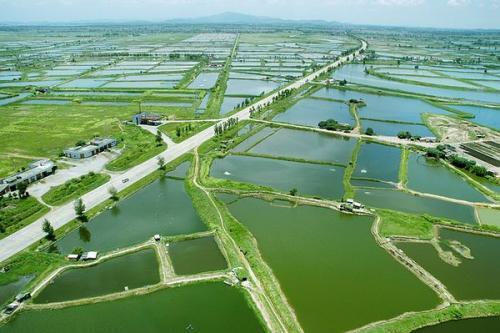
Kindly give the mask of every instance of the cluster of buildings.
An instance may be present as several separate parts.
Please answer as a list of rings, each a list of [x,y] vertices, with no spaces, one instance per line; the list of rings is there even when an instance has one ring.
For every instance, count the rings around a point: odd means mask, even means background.
[[[0,195],[3,195],[9,192],[15,191],[18,189],[18,185],[22,183],[27,184],[34,182],[54,173],[57,167],[53,161],[47,160],[39,160],[29,164],[26,169],[16,174],[0,180]]]
[[[88,251],[90,252],[85,252],[80,255],[81,254],[70,254],[66,257],[70,260],[74,260],[76,261],[81,260],[83,261],[96,260],[98,256],[98,252],[94,251]]]
[[[345,202],[340,205],[340,210],[351,212],[353,212],[356,210],[362,210],[365,206],[362,204],[353,200],[354,199],[347,199]]]
[[[89,143],[85,145],[72,147],[64,150],[64,155],[69,158],[75,159],[79,159],[88,158],[98,154],[114,146],[116,146],[117,142],[114,138],[94,138]]]

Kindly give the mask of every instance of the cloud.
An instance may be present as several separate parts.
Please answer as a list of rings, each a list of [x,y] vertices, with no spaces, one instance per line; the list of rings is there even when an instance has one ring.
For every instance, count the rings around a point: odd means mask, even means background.
[[[470,1],[468,0],[448,0],[447,3],[447,5],[455,7],[458,7],[468,5]]]
[[[418,6],[424,3],[426,1],[424,0],[376,0],[375,2],[378,4],[388,6]]]

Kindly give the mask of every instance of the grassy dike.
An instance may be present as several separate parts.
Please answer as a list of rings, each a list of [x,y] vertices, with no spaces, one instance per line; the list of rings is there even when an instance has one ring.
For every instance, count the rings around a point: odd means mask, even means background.
[[[419,328],[427,326],[433,325],[452,320],[457,320],[471,318],[494,316],[500,315],[500,301],[482,301],[462,302],[450,305],[444,308],[439,308],[427,311],[410,313],[407,313],[392,319],[371,324],[359,329],[352,331],[358,333],[409,333]]]
[[[229,78],[231,67],[232,61],[235,56],[236,55],[239,43],[239,34],[235,40],[233,48],[230,55],[227,59],[220,73],[215,86],[212,90],[205,114],[203,115],[207,118],[219,116],[219,111],[223,101],[225,92],[227,87],[227,82]]]
[[[362,141],[358,140],[354,148],[351,156],[351,160],[345,170],[344,173],[343,183],[344,187],[344,199],[354,198],[355,192],[354,187],[351,185],[350,180],[355,169],[356,165],[357,157],[362,145]]]

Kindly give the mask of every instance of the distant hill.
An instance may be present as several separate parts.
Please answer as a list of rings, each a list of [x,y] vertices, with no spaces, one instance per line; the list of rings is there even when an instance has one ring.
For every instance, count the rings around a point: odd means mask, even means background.
[[[166,20],[165,23],[178,23],[201,24],[232,24],[255,25],[274,25],[297,24],[329,25],[333,24],[337,25],[337,22],[320,20],[296,20],[284,19],[262,16],[256,16],[233,12],[226,12],[222,13],[203,17],[189,18],[181,18]]]

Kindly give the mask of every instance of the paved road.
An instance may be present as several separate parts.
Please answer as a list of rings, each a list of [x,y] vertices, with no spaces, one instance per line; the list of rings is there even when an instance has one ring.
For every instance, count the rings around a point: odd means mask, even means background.
[[[112,186],[115,187],[118,191],[122,190],[158,169],[157,160],[157,156],[162,156],[167,164],[184,154],[199,146],[214,136],[214,125],[176,145],[169,146],[167,150],[135,167],[132,168],[120,175],[113,175],[109,182],[82,196],[82,200],[88,210],[98,205],[110,197],[107,189]],[[0,241],[0,262],[7,259],[31,245],[44,237],[42,227],[44,219],[49,220],[55,229],[59,228],[76,218],[72,202],[56,208],[55,208],[41,218],[20,230],[1,240]],[[238,117],[240,121],[250,118],[250,107],[259,107],[272,102],[273,97],[277,96],[282,90],[293,88],[298,88],[313,80],[316,76],[325,72],[331,68],[336,67],[350,60],[352,55],[357,56],[360,50],[364,50],[367,46],[366,42],[362,41],[362,45],[360,49],[348,56],[342,57],[335,62],[328,65],[309,75],[298,80],[270,95],[254,103],[230,117]],[[121,181],[126,178],[130,179],[125,184]],[[227,118],[222,118],[221,122],[227,120]]]

